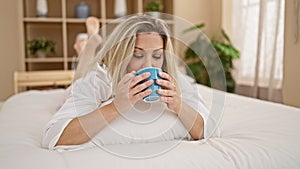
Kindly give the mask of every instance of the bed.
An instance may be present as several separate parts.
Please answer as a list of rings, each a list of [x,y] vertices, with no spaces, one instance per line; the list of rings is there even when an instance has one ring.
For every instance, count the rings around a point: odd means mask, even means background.
[[[216,134],[205,142],[195,141],[176,141],[136,144],[108,145],[109,146],[75,151],[51,151],[41,148],[42,137],[43,129],[45,125],[63,102],[64,89],[57,89],[45,91],[27,91],[13,96],[5,102],[0,113],[0,168],[7,169],[69,169],[76,169],[123,168],[137,169],[144,168],[168,169],[183,168],[187,169],[192,168],[200,168],[215,169],[219,168],[234,169],[260,168],[265,169],[296,169],[300,168],[300,109],[280,104],[269,102],[232,94],[225,93],[224,112],[217,134]],[[201,85],[197,85],[197,89],[201,94],[209,109],[212,109],[212,94],[214,90]],[[165,149],[171,145],[176,145],[169,149]]]

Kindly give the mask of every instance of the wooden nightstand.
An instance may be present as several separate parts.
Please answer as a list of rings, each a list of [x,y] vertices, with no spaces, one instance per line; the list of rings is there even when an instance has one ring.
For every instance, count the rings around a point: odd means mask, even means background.
[[[66,86],[70,85],[73,81],[75,71],[71,70],[54,70],[52,71],[37,71],[23,72],[25,71],[20,72],[18,71],[14,72],[14,91],[16,95],[19,91],[19,87],[33,87],[52,86]]]

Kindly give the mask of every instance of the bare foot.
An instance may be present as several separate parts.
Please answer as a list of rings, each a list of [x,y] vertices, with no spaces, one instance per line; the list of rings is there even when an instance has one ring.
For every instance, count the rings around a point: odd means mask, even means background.
[[[76,40],[73,46],[73,47],[75,50],[78,56],[80,53],[83,49],[87,42],[88,38],[88,34],[86,33],[81,33],[77,35]]]
[[[87,18],[86,23],[86,27],[88,36],[90,37],[99,32],[100,25],[98,19],[95,17],[91,16]]]
[[[87,18],[86,22],[86,26],[88,37],[90,42],[93,46],[97,46],[101,44],[102,42],[102,38],[99,34],[99,30],[100,26],[99,22],[97,18],[93,16],[91,16]]]
[[[91,16],[86,19],[86,20],[87,40],[86,40],[82,42],[78,41],[79,42],[74,44],[74,48],[77,52],[77,49],[79,49],[78,51],[79,59],[75,76],[75,80],[82,77],[84,73],[84,70],[88,67],[91,60],[95,55],[96,50],[98,46],[102,43],[102,38],[99,33],[99,29],[100,25],[98,19],[95,17]]]

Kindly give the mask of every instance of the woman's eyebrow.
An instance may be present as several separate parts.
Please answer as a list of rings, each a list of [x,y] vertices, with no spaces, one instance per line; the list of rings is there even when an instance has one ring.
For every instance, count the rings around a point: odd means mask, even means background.
[[[135,47],[135,49],[144,50],[142,51],[146,50],[140,47]],[[159,48],[152,51],[156,52],[154,51],[158,51],[164,48]]]
[[[157,48],[159,49],[155,49],[154,52],[164,49],[162,48]]]
[[[144,50],[143,48],[137,47],[135,45],[135,49]]]

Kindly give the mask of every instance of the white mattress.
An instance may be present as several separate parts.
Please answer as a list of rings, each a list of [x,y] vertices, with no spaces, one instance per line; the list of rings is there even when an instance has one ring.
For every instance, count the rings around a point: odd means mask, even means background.
[[[203,144],[198,141],[177,141],[142,144],[134,144],[112,145],[103,147],[77,151],[65,151],[63,152],[51,151],[41,148],[41,144],[43,128],[53,114],[62,103],[62,99],[64,94],[64,90],[51,90],[49,91],[32,91],[26,92],[13,96],[4,104],[0,114],[0,168],[7,169],[64,169],[68,168],[73,169],[97,169],[101,168],[110,169],[123,168],[136,169],[145,168],[168,169],[183,168],[187,169],[192,168],[207,168],[211,169],[220,168],[224,168],[228,169],[235,168],[245,169],[249,168],[258,169],[296,169],[300,168],[300,109],[282,105],[231,94],[226,94],[223,119],[220,125],[220,136],[211,138]],[[213,90],[203,86],[197,85],[198,89],[207,105],[218,106],[215,104],[211,104]],[[172,147],[166,150],[171,145],[176,145]],[[157,155],[157,152],[164,152]],[[130,157],[136,158],[125,158]]]

